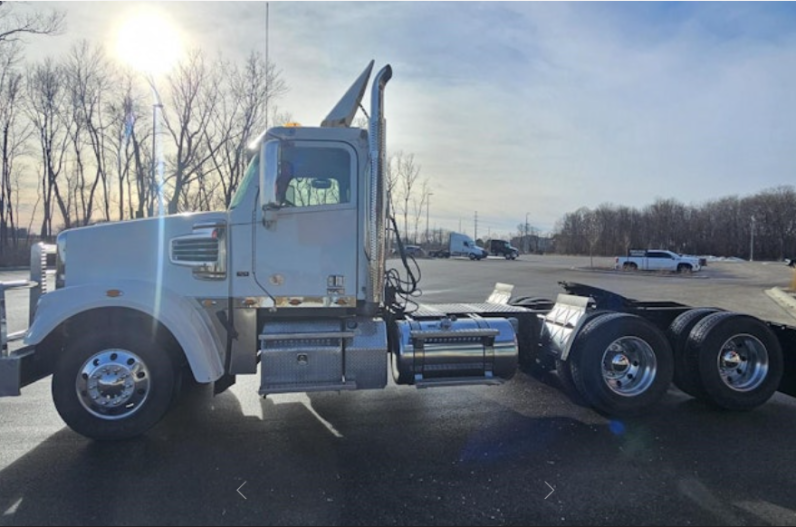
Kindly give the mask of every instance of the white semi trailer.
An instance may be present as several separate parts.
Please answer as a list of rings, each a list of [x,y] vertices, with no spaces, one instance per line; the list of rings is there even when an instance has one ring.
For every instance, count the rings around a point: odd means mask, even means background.
[[[276,127],[261,136],[245,177],[228,210],[130,221],[67,230],[59,235],[55,247],[36,246],[32,258],[30,328],[6,335],[4,291],[27,284],[2,283],[2,353],[0,357],[0,395],[19,395],[21,387],[51,375],[53,402],[64,421],[80,434],[97,439],[123,439],[144,433],[168,411],[183,374],[223,392],[239,375],[260,373],[260,394],[330,390],[380,389],[386,386],[390,369],[397,383],[421,387],[501,383],[512,378],[521,361],[532,369],[556,367],[563,381],[602,413],[624,415],[648,411],[673,381],[689,393],[725,408],[748,409],[765,402],[777,389],[796,395],[793,349],[796,331],[740,314],[660,302],[637,302],[588,286],[568,284],[556,303],[532,298],[510,299],[510,287],[500,286],[484,304],[406,305],[416,283],[407,266],[404,277],[385,269],[385,244],[390,222],[384,178],[385,148],[384,90],[393,73],[388,65],[373,78],[369,130],[350,127],[374,67],[372,61],[319,127]],[[56,255],[54,290],[46,290],[47,254]]]

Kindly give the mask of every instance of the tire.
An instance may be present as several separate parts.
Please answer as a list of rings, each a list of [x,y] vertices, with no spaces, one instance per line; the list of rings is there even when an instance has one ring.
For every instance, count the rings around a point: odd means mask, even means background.
[[[575,338],[570,354],[570,369],[575,386],[586,401],[602,413],[619,417],[639,415],[659,401],[666,392],[672,379],[674,367],[671,348],[664,334],[651,323],[640,317],[624,313],[611,313],[596,318],[588,322]]]
[[[579,405],[586,405],[588,404],[577,387],[573,379],[570,364],[572,360],[562,360],[555,357],[555,370],[562,386],[563,391],[569,396],[572,401]],[[584,328],[591,320],[604,315],[612,314],[612,312],[604,310],[595,310],[585,314],[583,322]],[[526,304],[541,300],[546,300],[539,297],[522,297],[516,300],[521,303],[515,305],[525,306]],[[569,359],[573,356],[570,354]]]
[[[723,312],[707,316],[696,325],[690,334],[686,348],[690,361],[696,359],[705,397],[710,403],[724,409],[741,411],[750,410],[765,403],[778,388],[783,372],[783,356],[779,341],[768,326],[757,318],[743,314]]]
[[[558,377],[564,393],[575,403],[579,405],[583,405],[587,404],[576,385],[572,375],[569,361],[563,361],[559,359],[555,359],[555,370]]]
[[[472,261],[477,259],[475,258],[477,258],[475,254],[471,253],[469,255],[469,259]]]
[[[691,265],[687,264],[678,264],[677,269],[677,273],[686,274],[691,274],[693,269]]]
[[[625,262],[622,267],[624,271],[636,271],[638,268],[637,264],[636,264],[632,262]]]
[[[695,398],[705,398],[706,394],[703,388],[696,357],[686,352],[686,346],[691,332],[698,322],[711,314],[721,311],[715,308],[699,308],[687,311],[679,315],[670,325],[666,333],[673,351],[674,359],[674,372],[673,383],[682,391]]]
[[[117,333],[107,330],[97,333],[85,333],[67,344],[64,355],[53,372],[52,394],[56,409],[65,423],[77,433],[96,440],[114,440],[127,439],[143,434],[160,420],[169,408],[179,389],[179,373],[167,351],[149,338],[127,330]],[[98,379],[111,381],[104,385]]]

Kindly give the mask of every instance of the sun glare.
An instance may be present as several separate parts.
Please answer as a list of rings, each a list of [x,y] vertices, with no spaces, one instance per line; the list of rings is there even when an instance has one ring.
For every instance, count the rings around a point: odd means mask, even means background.
[[[153,12],[138,12],[123,22],[118,32],[117,45],[117,53],[121,59],[135,68],[147,73],[156,75],[166,73],[178,59],[181,52],[181,44],[179,36],[175,28],[160,15]]]

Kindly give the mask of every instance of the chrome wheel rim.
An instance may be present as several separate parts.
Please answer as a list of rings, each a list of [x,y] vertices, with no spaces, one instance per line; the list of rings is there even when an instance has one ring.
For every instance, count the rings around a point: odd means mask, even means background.
[[[602,377],[607,386],[616,394],[627,397],[637,396],[647,391],[654,381],[657,373],[657,359],[652,347],[644,340],[637,337],[629,336],[615,340],[607,347],[602,359]]]
[[[140,357],[130,351],[119,349],[107,349],[92,355],[83,365],[77,374],[76,387],[78,398],[81,404],[91,415],[106,420],[117,420],[129,417],[138,411],[146,400],[150,391],[150,373],[146,365]]]
[[[728,339],[721,347],[717,359],[718,371],[723,383],[734,391],[745,392],[753,390],[760,386],[768,375],[769,365],[769,359],[767,349],[760,340],[750,334],[738,334]]]

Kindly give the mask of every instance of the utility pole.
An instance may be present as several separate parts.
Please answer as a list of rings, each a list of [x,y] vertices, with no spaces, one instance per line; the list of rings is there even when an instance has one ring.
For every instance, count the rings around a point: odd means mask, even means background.
[[[750,245],[750,257],[749,261],[753,263],[754,245],[754,240],[755,222],[756,220],[754,215],[752,215],[751,218],[751,222]]]
[[[478,213],[479,212],[475,211],[474,220],[474,234],[473,241],[477,240],[478,236]]]
[[[525,231],[524,240],[524,246],[526,255],[529,251],[529,225],[528,220],[529,214],[530,213],[526,212],[524,227],[524,233]]]
[[[429,217],[430,199],[432,195],[433,197],[433,193],[429,192],[427,195],[426,208],[426,213],[427,211],[426,218],[426,236],[425,236],[427,245],[429,242]]]

